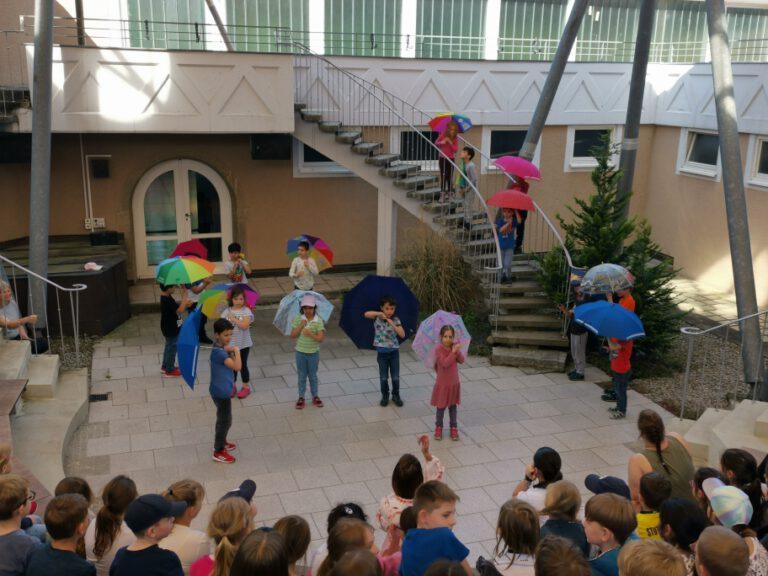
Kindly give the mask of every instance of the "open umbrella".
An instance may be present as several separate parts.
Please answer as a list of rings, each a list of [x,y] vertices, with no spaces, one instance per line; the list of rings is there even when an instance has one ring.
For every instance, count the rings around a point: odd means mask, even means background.
[[[296,316],[300,314],[300,301],[305,294],[310,294],[315,297],[317,305],[317,313],[324,322],[328,322],[334,307],[322,294],[312,291],[295,290],[282,298],[279,304],[273,323],[283,335],[290,335],[292,328],[292,322]]]
[[[254,308],[260,296],[259,293],[247,284],[243,283],[227,283],[214,285],[200,293],[198,306],[207,317],[211,319],[215,319],[220,317],[222,311],[228,306],[228,302],[232,289],[236,287],[242,288],[244,292],[246,308]]]
[[[459,315],[441,310],[439,310],[421,322],[412,343],[412,348],[416,354],[428,368],[435,368],[435,348],[441,343],[440,331],[443,326],[450,325],[454,330],[454,343],[460,344],[465,357],[468,353],[471,340],[471,336],[462,319]]]
[[[429,121],[429,126],[432,131],[443,133],[450,122],[455,122],[460,133],[466,132],[473,127],[472,121],[468,117],[464,115],[447,112],[445,113],[439,114]]]
[[[369,275],[362,280],[345,295],[340,322],[340,326],[357,347],[361,349],[374,349],[373,344],[374,332],[373,321],[364,318],[364,312],[380,309],[380,301],[385,295],[394,298],[397,304],[395,314],[400,320],[407,339],[413,334],[417,326],[419,305],[418,300],[401,278]]]
[[[492,206],[496,206],[502,208],[509,208],[518,210],[535,211],[535,206],[532,198],[527,194],[516,189],[505,189],[496,193],[488,199],[487,204]]]
[[[581,281],[581,289],[586,294],[604,294],[626,290],[634,286],[634,276],[625,268],[619,265],[610,263],[605,263],[594,266],[587,271]]]
[[[193,311],[186,319],[182,325],[177,341],[177,353],[179,368],[184,379],[191,389],[194,389],[197,373],[197,367],[199,351],[199,330],[201,319],[201,312],[199,308]]]
[[[157,265],[156,272],[156,278],[159,283],[166,285],[187,285],[196,283],[212,275],[215,269],[215,264],[193,256],[187,256],[185,257],[175,257],[164,260]]]
[[[574,310],[574,320],[599,336],[625,341],[632,340],[645,337],[644,327],[639,317],[634,313],[617,304],[604,301],[597,301],[576,306]]]
[[[171,257],[180,256],[195,256],[202,259],[207,259],[208,255],[208,251],[201,241],[196,239],[191,240],[179,243],[171,254]]]
[[[291,258],[295,258],[298,254],[298,247],[300,242],[305,241],[310,245],[309,256],[313,258],[317,264],[318,270],[322,272],[324,270],[332,267],[333,257],[333,252],[327,243],[320,238],[304,234],[290,239],[287,243],[286,250],[286,254]]]
[[[508,156],[502,156],[494,160],[493,164],[506,173],[525,180],[541,180],[541,174],[537,166],[528,160],[517,156],[506,155]]]

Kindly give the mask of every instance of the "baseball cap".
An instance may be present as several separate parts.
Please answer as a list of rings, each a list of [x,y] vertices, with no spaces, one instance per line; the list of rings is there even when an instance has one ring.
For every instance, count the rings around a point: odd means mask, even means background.
[[[257,487],[255,481],[247,479],[242,482],[238,488],[227,492],[221,497],[220,501],[224,500],[228,498],[239,497],[243,499],[250,504],[256,491]]]
[[[186,502],[170,502],[158,494],[147,494],[139,497],[130,504],[127,509],[124,516],[124,520],[130,529],[134,532],[142,532],[164,518],[176,517],[182,514],[186,510],[187,506]]]
[[[628,486],[626,482],[619,478],[611,476],[603,476],[601,477],[596,474],[590,474],[585,479],[585,484],[586,488],[595,494],[610,493],[616,494],[627,499],[631,499],[631,494]]]
[[[316,301],[315,297],[311,294],[305,294],[302,298],[300,303],[300,307],[315,307],[316,305]]]
[[[729,528],[739,525],[748,525],[752,517],[753,508],[748,496],[741,490],[736,487],[726,485],[717,478],[707,478],[702,484],[702,488],[708,499],[713,511],[722,525]]]

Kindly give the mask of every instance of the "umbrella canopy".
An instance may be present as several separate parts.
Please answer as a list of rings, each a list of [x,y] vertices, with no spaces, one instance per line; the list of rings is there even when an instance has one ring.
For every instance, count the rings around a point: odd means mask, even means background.
[[[211,319],[215,319],[220,317],[221,313],[228,305],[228,300],[233,288],[238,287],[243,288],[245,299],[245,305],[249,308],[254,308],[260,296],[259,293],[247,284],[243,283],[227,283],[225,284],[218,284],[203,291],[199,297],[199,306],[204,314]]]
[[[443,133],[450,122],[456,123],[459,132],[462,133],[466,132],[473,127],[472,121],[468,117],[464,115],[446,112],[438,115],[429,121],[429,125],[431,130],[436,132]]]
[[[196,283],[212,275],[215,269],[215,264],[193,256],[186,257],[175,257],[164,260],[157,265],[156,272],[156,278],[159,283],[166,285],[187,285]]]
[[[345,295],[340,322],[340,326],[357,347],[361,349],[374,349],[373,345],[374,333],[373,321],[364,318],[365,311],[380,310],[380,301],[385,296],[390,296],[397,302],[395,315],[399,318],[405,333],[405,339],[409,338],[415,331],[418,321],[418,300],[401,278],[369,275],[362,280]]]
[[[639,317],[634,313],[617,304],[604,301],[597,301],[576,306],[574,310],[575,321],[599,336],[626,341],[645,337],[644,327]]]
[[[503,156],[494,160],[494,165],[506,173],[524,180],[541,180],[541,174],[537,166],[528,160],[517,156]]]
[[[290,239],[287,243],[286,250],[286,254],[291,258],[295,258],[298,254],[298,247],[300,242],[305,241],[309,244],[310,248],[309,252],[309,256],[313,258],[317,264],[318,270],[322,272],[324,270],[332,267],[333,257],[333,252],[327,243],[320,238],[304,234]]]
[[[461,345],[462,353],[467,356],[471,340],[471,336],[462,319],[459,315],[441,310],[439,310],[421,322],[412,343],[412,348],[416,354],[428,368],[435,368],[435,349],[441,343],[440,331],[443,326],[450,325],[454,330],[454,343]]]
[[[607,263],[595,266],[589,269],[585,274],[581,281],[581,285],[582,291],[586,294],[604,294],[630,289],[634,284],[634,276],[625,268],[616,264]]]
[[[495,206],[502,208],[509,208],[518,210],[535,211],[535,206],[532,198],[527,194],[515,189],[506,189],[495,193],[487,202],[488,205]]]
[[[189,315],[182,325],[177,342],[177,352],[179,368],[184,379],[191,389],[194,389],[197,373],[197,367],[199,351],[199,331],[201,319],[201,312],[198,307]]]
[[[325,324],[327,323],[332,313],[334,307],[322,294],[312,291],[295,290],[283,297],[279,304],[273,323],[283,335],[289,336],[293,327],[291,325],[294,318],[300,314],[300,301],[305,294],[310,294],[315,297],[317,304],[317,313]]]
[[[208,250],[199,240],[194,239],[192,240],[179,243],[171,254],[171,257],[180,256],[195,256],[202,259],[207,259],[208,255]]]

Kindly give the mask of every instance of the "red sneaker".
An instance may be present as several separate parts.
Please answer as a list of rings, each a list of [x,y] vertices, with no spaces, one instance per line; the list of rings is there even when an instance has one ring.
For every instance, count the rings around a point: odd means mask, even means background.
[[[244,384],[242,388],[241,389],[237,394],[237,398],[242,399],[246,398],[247,397],[251,394],[251,390],[249,386],[245,385]]]
[[[213,460],[218,462],[227,463],[233,463],[236,461],[235,457],[228,453],[226,449],[225,450],[217,451],[213,453]]]
[[[297,400],[295,407],[297,410],[301,410],[304,409],[305,405],[305,399],[302,397]]]
[[[451,426],[450,431],[450,436],[451,440],[456,441],[460,440],[459,439],[458,429]]]
[[[237,391],[236,384],[233,383],[232,389],[230,394],[230,398],[235,398],[237,394]]]
[[[167,370],[161,370],[162,376],[165,377],[171,378],[180,377],[181,373],[179,369],[175,367],[175,369],[169,371]]]
[[[436,426],[435,429],[434,436],[435,440],[439,440],[438,441],[442,440],[443,434],[443,428],[440,426]]]
[[[314,406],[320,408],[324,406],[324,404],[322,400],[318,397],[314,397],[312,403]]]
[[[225,450],[227,451],[231,451],[236,449],[237,447],[235,443],[229,442],[225,442]]]

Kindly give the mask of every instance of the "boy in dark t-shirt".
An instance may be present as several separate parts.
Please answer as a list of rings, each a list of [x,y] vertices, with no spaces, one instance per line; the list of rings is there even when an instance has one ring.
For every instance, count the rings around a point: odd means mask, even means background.
[[[187,308],[191,307],[193,303],[185,297],[179,305],[173,297],[174,286],[168,286],[160,284],[161,294],[160,302],[161,308],[161,331],[165,339],[165,345],[163,355],[161,370],[164,377],[177,377],[181,375],[180,371],[175,365],[177,339],[182,322],[181,315]]]

